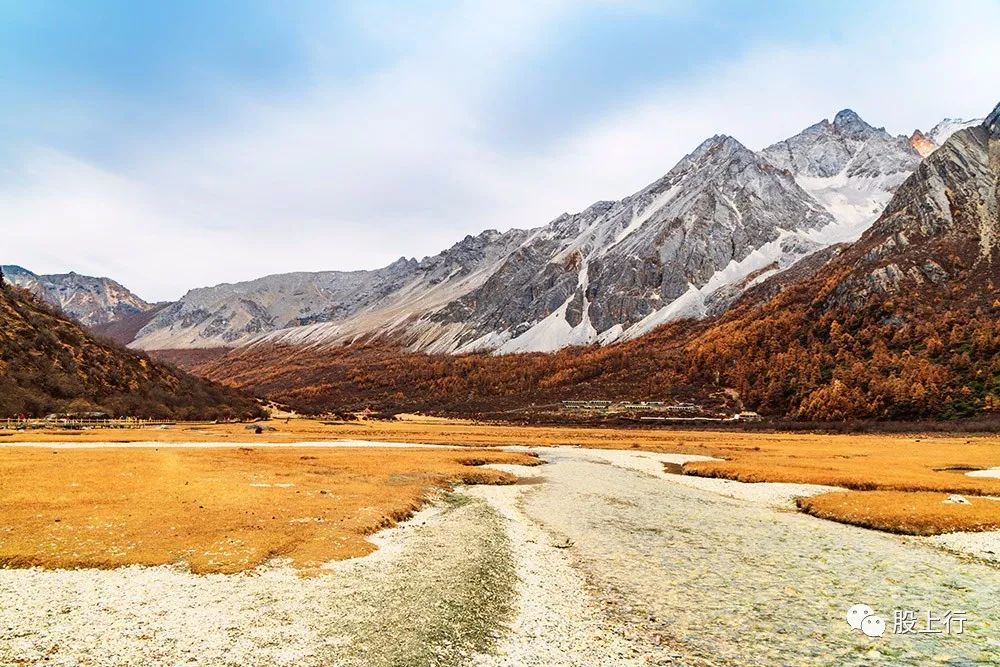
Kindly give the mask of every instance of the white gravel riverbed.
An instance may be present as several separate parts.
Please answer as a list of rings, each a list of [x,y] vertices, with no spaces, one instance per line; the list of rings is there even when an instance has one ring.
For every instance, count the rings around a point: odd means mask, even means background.
[[[194,575],[178,567],[132,567],[115,570],[52,571],[0,569],[0,665],[145,666],[173,665],[250,667],[311,666],[383,667],[405,665],[461,665],[469,655],[493,646],[500,621],[513,615],[515,575],[509,542],[498,515],[484,502],[455,494],[433,510],[420,513],[411,521],[378,537],[383,549],[368,557],[332,564],[328,574],[303,579],[285,562],[275,562],[240,575]]]
[[[608,616],[652,663],[698,665],[965,665],[1000,664],[1000,609],[995,592],[1000,589],[1000,569],[953,556],[931,546],[925,541],[838,524],[772,506],[771,502],[748,502],[745,496],[766,485],[746,485],[732,497],[629,468],[609,465],[603,453],[564,449],[541,452],[549,464],[540,470],[548,483],[534,486],[523,496],[523,512],[543,529],[572,541],[569,557],[588,582],[588,589]],[[964,611],[968,619],[963,634],[891,634],[873,639],[850,629],[845,620],[847,608],[858,603],[869,604],[891,624],[894,610],[913,610],[919,614]],[[762,488],[762,499],[772,495]]]
[[[378,666],[473,665],[480,667],[546,666],[735,665],[997,664],[1000,659],[1000,611],[995,592],[1000,589],[1000,569],[943,551],[927,539],[900,537],[832,523],[790,511],[794,497],[828,490],[810,485],[745,484],[665,473],[662,464],[693,460],[687,456],[565,448],[535,450],[549,463],[539,468],[501,467],[526,477],[516,486],[461,488],[401,526],[374,537],[380,551],[365,558],[331,564],[327,575],[303,579],[282,561],[239,575],[193,575],[179,567],[62,571],[0,569],[0,665]],[[862,601],[890,620],[894,609],[967,612],[963,635],[892,635],[872,639],[850,629],[843,618],[848,607]],[[956,550],[975,538],[942,536],[934,540]]]

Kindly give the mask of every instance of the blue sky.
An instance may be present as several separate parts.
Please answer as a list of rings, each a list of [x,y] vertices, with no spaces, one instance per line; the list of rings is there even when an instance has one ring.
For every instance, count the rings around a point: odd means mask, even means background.
[[[1000,1],[969,0],[951,8],[932,3],[537,0],[530,2],[394,2],[108,1],[0,2],[0,216],[12,242],[0,260],[42,272],[72,270],[115,277],[149,299],[176,298],[189,288],[283,271],[373,268],[403,255],[421,257],[486,228],[532,227],[599,199],[622,197],[658,177],[708,135],[727,132],[756,149],[848,106],[894,133],[929,127],[945,116],[983,116],[1000,98]]]

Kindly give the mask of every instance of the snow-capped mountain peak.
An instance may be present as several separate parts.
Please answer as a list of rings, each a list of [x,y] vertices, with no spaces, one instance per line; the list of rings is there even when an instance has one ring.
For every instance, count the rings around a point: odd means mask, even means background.
[[[619,200],[600,200],[577,213],[564,213],[541,227],[471,235],[438,255],[420,260],[403,260],[378,271],[273,276],[243,284],[196,290],[157,315],[139,334],[134,345],[145,349],[279,344],[332,345],[385,336],[414,350],[433,352],[497,351],[502,352],[551,351],[568,345],[604,343],[641,334],[668,321],[720,313],[749,288],[821,248],[859,236],[878,217],[896,189],[922,161],[909,139],[870,125],[851,109],[845,109],[757,153],[730,135],[718,134],[703,141],[664,175],[636,193]]]
[[[947,141],[956,131],[979,125],[984,122],[983,119],[966,120],[955,118],[947,118],[936,124],[931,130],[924,132],[916,129],[911,137],[911,145],[924,157],[928,156]]]
[[[836,130],[845,135],[850,136],[861,137],[877,130],[866,122],[854,111],[850,109],[843,109],[835,115],[832,125]]]
[[[837,224],[824,230],[820,241],[833,243],[856,238],[877,218],[895,190],[916,167],[921,157],[905,136],[894,137],[883,129],[871,126],[852,110],[846,109],[837,113],[832,123],[824,120],[811,126],[794,136],[766,148],[760,153],[775,165],[787,169],[795,176],[796,182],[820,202],[836,219]]]
[[[984,119],[970,119],[946,118],[934,126],[931,130],[926,133],[929,139],[939,146],[943,144],[951,135],[960,130],[978,125],[982,123]]]

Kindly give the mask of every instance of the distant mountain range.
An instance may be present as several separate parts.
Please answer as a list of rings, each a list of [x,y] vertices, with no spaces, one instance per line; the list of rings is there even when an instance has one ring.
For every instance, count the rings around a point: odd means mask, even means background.
[[[871,126],[852,111],[845,110],[757,153],[724,134],[706,140],[659,180],[623,200],[598,202],[578,214],[564,214],[544,226],[528,230],[488,231],[467,238],[439,254],[419,261],[405,258],[374,271],[299,273],[270,276],[251,281],[196,289],[151,315],[148,304],[131,303],[135,332],[130,345],[145,350],[227,348],[248,344],[337,345],[360,340],[388,340],[412,350],[436,353],[552,351],[567,346],[628,340],[677,319],[699,318],[724,312],[743,292],[824,247],[856,238],[874,221],[896,189],[919,164],[921,156],[911,139]],[[925,134],[929,147],[966,122],[947,120]]]
[[[149,305],[112,280],[74,275],[40,276],[11,265],[5,275],[104,335],[193,364],[207,377],[310,409],[373,405],[388,408],[466,410],[521,406],[572,397],[660,398],[666,393],[704,401],[741,402],[768,414],[805,419],[956,417],[1000,410],[1000,263],[1000,106],[983,121],[948,120],[910,138],[888,134],[847,109],[757,153],[724,134],[709,138],[653,184],[619,201],[603,201],[532,230],[485,231],[423,261],[404,258],[375,271],[299,273],[193,290],[176,303]]]
[[[911,143],[918,153],[925,157],[942,145],[948,138],[958,130],[976,126],[982,123],[983,119],[966,120],[953,118],[947,118],[933,127],[929,132],[925,134],[919,130],[914,131],[910,139]]]
[[[31,291],[45,302],[58,308],[86,326],[100,325],[134,316],[150,310],[153,306],[140,298],[114,280],[80,275],[72,272],[67,274],[38,275],[19,266],[8,265],[0,267],[8,281]]]
[[[951,418],[1000,413],[1000,105],[981,123],[956,131],[906,177],[879,217],[856,242],[831,245],[748,286],[725,313],[705,320],[677,321],[638,338],[601,347],[569,348],[554,354],[502,355],[428,355],[380,343],[333,347],[292,345],[288,338],[244,346],[200,367],[198,373],[311,410],[372,406],[391,411],[412,409],[510,418],[528,414],[566,399],[696,400],[703,405],[738,404],[766,415],[804,420]],[[862,149],[846,160],[839,145],[855,146],[853,136],[875,134],[845,111],[832,123],[809,128],[803,135],[819,136],[824,148],[794,140],[772,148],[809,179],[894,181],[910,162],[905,149],[871,161]],[[696,165],[707,152],[723,152],[730,140],[716,139],[685,160]],[[759,162],[746,157],[745,168],[757,180]],[[882,146],[901,146],[903,142],[879,137]],[[809,235],[817,228],[808,224],[799,234]]]

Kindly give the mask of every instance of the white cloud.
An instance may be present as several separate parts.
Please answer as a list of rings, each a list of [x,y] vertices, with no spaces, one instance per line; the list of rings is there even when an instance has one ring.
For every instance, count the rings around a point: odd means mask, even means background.
[[[377,6],[363,15],[365,31],[399,47],[397,59],[374,75],[345,87],[324,82],[321,27],[311,33],[317,45],[316,86],[296,99],[240,99],[238,120],[170,141],[148,140],[120,173],[111,173],[66,154],[37,150],[26,155],[17,177],[0,186],[0,216],[11,245],[3,257],[39,271],[72,270],[115,277],[148,298],[175,298],[188,288],[254,277],[275,271],[372,268],[399,257],[435,253],[465,235],[490,227],[537,226],[566,210],[578,210],[595,200],[621,197],[659,176],[707,135],[729,133],[756,149],[848,106],[895,133],[928,126],[945,115],[984,114],[1000,99],[1000,46],[994,36],[1000,9],[989,1],[960,13],[930,3],[898,15],[873,16],[834,41],[798,49],[766,44],[691,81],[667,86],[655,84],[581,131],[529,154],[503,149],[483,128],[493,85],[527,67],[575,3],[555,1],[532,3],[465,3],[422,24],[420,40],[401,27],[415,17],[389,16]]]

